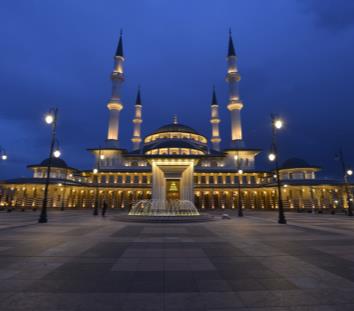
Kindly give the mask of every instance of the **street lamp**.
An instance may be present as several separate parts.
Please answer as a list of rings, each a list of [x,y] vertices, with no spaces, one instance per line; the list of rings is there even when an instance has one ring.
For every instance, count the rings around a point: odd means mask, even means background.
[[[61,155],[61,153],[59,149],[58,149],[54,151],[53,154],[53,155],[55,158],[59,158]]]
[[[49,157],[47,167],[46,177],[45,184],[44,195],[42,207],[40,215],[38,222],[41,223],[47,223],[48,219],[47,218],[47,213],[48,193],[50,180],[50,176],[52,164],[52,162],[54,154],[54,150],[56,139],[56,133],[57,119],[58,109],[54,107],[45,117],[45,122],[49,125],[51,126],[51,142],[50,146]]]
[[[268,157],[269,161],[273,162],[274,160],[275,162],[276,157],[275,153],[271,152],[272,153],[269,153]]]
[[[8,158],[7,154],[5,150],[6,149],[3,149],[0,145],[0,153],[1,159],[2,161],[6,161]]]
[[[353,171],[350,169],[348,170],[347,170],[344,177],[346,193],[347,197],[348,211],[348,216],[353,216],[352,206],[352,202],[353,200],[351,196],[351,193],[349,187],[349,176],[351,176],[353,175]]]
[[[95,204],[94,208],[93,215],[96,216],[100,213],[98,213],[99,197],[99,189],[98,176],[97,174],[96,185],[95,200]],[[100,168],[100,161],[104,159],[106,157],[102,154],[101,153],[101,147],[99,147],[99,153],[97,161],[97,168],[95,168],[93,169],[93,173],[96,174],[99,172]]]
[[[271,162],[275,162],[275,168],[277,184],[278,200],[278,212],[279,214],[278,219],[278,223],[281,224],[286,224],[287,222],[284,213],[283,203],[282,198],[282,194],[280,176],[279,170],[278,155],[278,150],[276,140],[276,131],[282,128],[283,126],[283,122],[281,119],[277,118],[273,115],[271,115],[272,127],[272,144],[271,151],[268,156],[268,158]]]
[[[349,183],[348,178],[353,175],[353,171],[352,169],[348,169],[346,164],[344,160],[344,157],[342,149],[341,149],[338,154],[337,157],[338,155],[337,159],[339,159],[341,163],[342,170],[344,182],[345,189],[347,202],[348,208],[348,216],[353,216],[352,205],[352,200],[349,188]]]
[[[53,124],[55,120],[55,115],[51,112],[47,114],[46,113],[44,120],[45,118],[45,122],[49,125]]]
[[[58,158],[61,157],[61,151],[59,145],[59,143],[57,139],[55,139],[54,147],[53,156],[54,158]]]
[[[60,199],[61,197],[60,204],[60,210],[63,211],[64,211],[65,197],[64,188],[65,180],[63,185],[63,183],[58,183],[58,184],[60,191]],[[66,177],[65,178],[66,180]]]
[[[276,129],[281,129],[283,126],[283,121],[280,119],[275,119],[274,121],[274,125]]]
[[[237,166],[239,176],[238,185],[238,217],[243,217],[242,203],[241,186],[241,180],[243,172],[243,171],[241,168],[240,162],[240,158],[237,154],[235,157],[235,159]]]
[[[3,149],[0,145],[0,157],[1,161],[5,161],[9,158],[8,157],[6,153],[5,149]],[[3,210],[4,209],[3,205],[0,205],[0,210]]]

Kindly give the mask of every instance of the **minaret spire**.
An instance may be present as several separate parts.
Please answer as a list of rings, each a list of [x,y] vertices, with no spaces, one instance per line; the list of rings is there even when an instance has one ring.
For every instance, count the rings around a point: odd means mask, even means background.
[[[214,151],[215,150],[219,151],[220,149],[220,145],[221,139],[219,133],[219,124],[220,122],[219,115],[218,111],[219,107],[217,100],[215,89],[215,86],[213,86],[212,100],[211,103],[211,120],[210,120],[212,127],[212,136],[211,140]]]
[[[215,85],[213,85],[213,89],[212,98],[211,106],[218,106],[217,98],[216,96]]]
[[[123,31],[121,28],[120,33],[119,41],[118,43],[115,56],[117,56],[124,57],[123,48],[123,43],[122,39]]]
[[[141,131],[142,115],[142,104],[140,90],[140,86],[138,86],[138,88],[135,106],[135,115],[133,120],[134,128],[133,132],[133,136],[131,140],[133,143],[133,150],[137,150],[140,149],[140,145],[142,140],[141,137]]]
[[[113,71],[111,75],[112,85],[112,95],[107,106],[109,110],[109,122],[107,138],[107,142],[113,147],[118,147],[119,137],[119,118],[120,112],[123,108],[123,104],[121,100],[121,87],[124,81],[124,74],[123,65],[124,61],[123,52],[123,45],[122,32],[121,30],[117,48],[114,59],[114,67]]]
[[[227,61],[228,67],[227,73],[226,80],[229,84],[229,102],[227,107],[230,112],[231,116],[231,137],[232,141],[231,144],[233,148],[242,144],[242,137],[241,114],[241,109],[243,108],[243,104],[239,96],[238,83],[241,77],[238,71],[236,62],[237,58],[234,47],[231,30],[229,32],[229,40]]]
[[[142,105],[141,103],[141,99],[140,88],[141,90],[140,85],[138,85],[138,87],[136,101],[135,105],[141,106]]]
[[[228,57],[232,56],[236,56],[234,45],[233,41],[231,27],[229,30],[229,37],[228,52]]]

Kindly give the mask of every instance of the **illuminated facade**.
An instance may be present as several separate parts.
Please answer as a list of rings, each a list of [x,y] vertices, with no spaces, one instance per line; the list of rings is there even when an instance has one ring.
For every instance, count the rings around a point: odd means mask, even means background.
[[[109,116],[107,139],[101,148],[88,149],[95,157],[94,169],[82,170],[69,167],[63,160],[54,158],[50,177],[49,206],[60,208],[93,208],[97,202],[101,204],[104,200],[111,208],[129,208],[136,202],[143,199],[174,200],[178,199],[191,201],[199,209],[231,209],[237,207],[240,199],[244,208],[259,209],[277,209],[276,182],[273,171],[256,170],[255,159],[261,150],[247,147],[243,139],[241,119],[241,111],[243,106],[238,89],[240,78],[234,44],[230,32],[227,60],[227,69],[226,80],[229,86],[229,101],[226,108],[230,111],[231,140],[228,148],[222,150],[219,128],[219,105],[213,89],[211,104],[211,137],[209,142],[207,137],[188,126],[179,123],[176,116],[171,124],[164,125],[145,137],[141,138],[141,127],[143,120],[143,106],[139,89],[136,99],[132,139],[133,146],[131,150],[123,149],[119,141],[119,120],[123,105],[121,98],[121,88],[124,81],[122,34],[119,39],[112,76],[112,95],[107,105]],[[280,171],[285,209],[315,209],[347,207],[346,187],[343,183],[333,180],[321,180],[316,175],[320,169],[294,157],[283,164]],[[48,159],[39,164],[29,166],[33,173],[33,177],[8,180],[2,183],[0,202],[1,206],[25,208],[39,208],[42,204]]]

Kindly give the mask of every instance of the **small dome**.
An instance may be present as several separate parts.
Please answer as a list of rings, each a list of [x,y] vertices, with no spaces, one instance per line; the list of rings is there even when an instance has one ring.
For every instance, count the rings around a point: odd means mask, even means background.
[[[171,132],[181,132],[190,133],[198,135],[200,135],[197,131],[190,127],[182,124],[176,123],[172,123],[163,126],[157,129],[157,130],[150,134],[151,135],[160,133]]]
[[[59,158],[52,158],[52,162],[51,165],[52,167],[63,168],[68,168],[68,166],[65,161]],[[40,166],[48,166],[49,162],[49,158],[48,158],[44,160],[40,163]]]
[[[300,168],[305,168],[314,167],[310,165],[304,160],[299,158],[291,158],[287,160],[282,164],[281,169],[285,169]]]

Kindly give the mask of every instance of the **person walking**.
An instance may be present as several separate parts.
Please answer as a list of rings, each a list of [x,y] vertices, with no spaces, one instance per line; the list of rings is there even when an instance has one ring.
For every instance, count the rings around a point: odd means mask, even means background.
[[[106,201],[103,202],[102,213],[102,217],[105,217],[106,211],[108,207],[107,203],[106,202]]]

